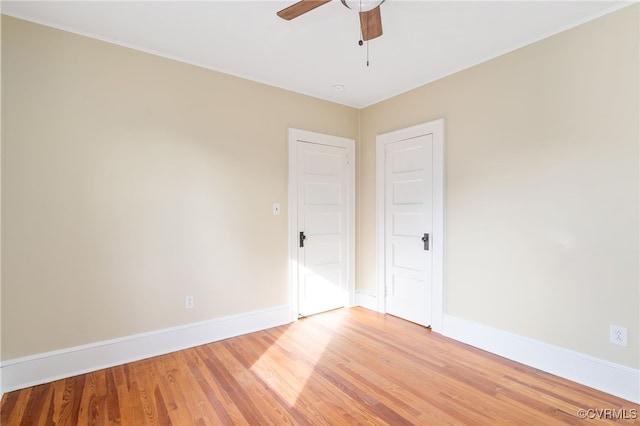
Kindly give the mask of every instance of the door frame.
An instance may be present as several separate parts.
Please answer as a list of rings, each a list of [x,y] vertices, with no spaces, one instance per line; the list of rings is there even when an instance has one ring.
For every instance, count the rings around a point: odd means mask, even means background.
[[[292,321],[297,321],[299,312],[298,289],[299,284],[298,265],[298,159],[297,151],[298,143],[303,142],[345,148],[347,153],[347,209],[348,267],[347,281],[348,301],[347,307],[355,306],[355,140],[341,137],[312,132],[293,128],[288,128],[288,244],[289,274],[289,306]]]
[[[434,331],[441,333],[444,312],[444,153],[444,118],[379,135],[376,138],[376,202],[377,212],[376,216],[377,264],[377,289],[378,311],[386,314],[385,279],[386,275],[385,264],[385,148],[388,144],[429,134],[433,134],[433,180],[432,194],[433,198],[432,275],[431,309],[432,315],[431,326]]]

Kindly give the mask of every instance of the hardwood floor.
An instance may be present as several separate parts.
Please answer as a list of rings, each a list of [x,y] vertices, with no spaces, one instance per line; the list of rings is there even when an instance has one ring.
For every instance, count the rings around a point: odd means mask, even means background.
[[[415,324],[360,308],[333,311],[307,318],[292,324],[9,393],[2,400],[0,419],[1,425],[87,425],[91,424],[150,425],[274,425],[415,424],[427,425],[462,424],[494,425],[613,424],[640,424],[640,406],[487,353],[443,337]]]

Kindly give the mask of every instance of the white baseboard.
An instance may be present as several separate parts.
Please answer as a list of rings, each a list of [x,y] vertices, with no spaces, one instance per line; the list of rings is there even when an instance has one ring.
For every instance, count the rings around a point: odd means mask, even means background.
[[[635,403],[640,403],[640,370],[638,370],[580,353],[497,329],[450,315],[444,315],[443,335],[509,359],[616,396]]]
[[[6,392],[53,381],[163,354],[273,327],[289,323],[291,316],[289,305],[225,317],[207,321],[114,339],[5,361],[0,365],[1,391]]]
[[[369,294],[356,291],[356,306],[361,306],[367,309],[374,311],[378,311],[378,304],[377,297]]]

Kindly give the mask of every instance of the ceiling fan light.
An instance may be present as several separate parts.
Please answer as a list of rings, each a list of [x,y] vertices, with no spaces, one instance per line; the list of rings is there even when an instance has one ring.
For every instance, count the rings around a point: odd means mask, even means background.
[[[340,0],[347,8],[360,12],[366,12],[374,9],[382,4],[386,0]]]

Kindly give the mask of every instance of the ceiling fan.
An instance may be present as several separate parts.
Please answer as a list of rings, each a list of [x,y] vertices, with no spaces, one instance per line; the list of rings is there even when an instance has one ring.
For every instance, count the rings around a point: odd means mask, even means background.
[[[362,41],[367,41],[373,39],[382,35],[382,26],[380,10],[380,5],[386,0],[340,0],[348,8],[359,12],[362,37]],[[279,17],[286,20],[290,20],[300,16],[314,9],[331,1],[332,0],[301,0],[276,13]]]

